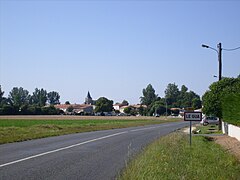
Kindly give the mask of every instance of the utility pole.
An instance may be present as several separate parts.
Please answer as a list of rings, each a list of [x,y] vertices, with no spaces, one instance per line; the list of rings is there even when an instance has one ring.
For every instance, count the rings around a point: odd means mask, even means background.
[[[221,81],[222,77],[222,44],[220,43],[217,45],[218,49],[218,54],[219,68],[219,81]],[[220,117],[219,120],[219,125],[218,129],[221,130],[222,130],[222,121]]]
[[[222,78],[222,45],[220,42],[217,47],[218,47],[218,54],[219,68],[219,82]]]

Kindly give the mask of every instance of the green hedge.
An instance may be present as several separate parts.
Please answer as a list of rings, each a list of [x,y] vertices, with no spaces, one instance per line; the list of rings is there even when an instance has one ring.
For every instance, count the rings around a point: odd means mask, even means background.
[[[222,107],[223,119],[224,121],[234,125],[240,126],[240,93],[232,93],[224,96],[222,103]]]

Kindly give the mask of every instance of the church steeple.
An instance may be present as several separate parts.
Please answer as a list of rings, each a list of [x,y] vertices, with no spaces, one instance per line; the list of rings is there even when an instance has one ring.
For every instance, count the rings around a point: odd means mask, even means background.
[[[92,99],[91,95],[90,94],[88,90],[87,98]]]
[[[93,102],[92,98],[89,91],[88,90],[87,97],[85,99],[85,104],[92,104]]]

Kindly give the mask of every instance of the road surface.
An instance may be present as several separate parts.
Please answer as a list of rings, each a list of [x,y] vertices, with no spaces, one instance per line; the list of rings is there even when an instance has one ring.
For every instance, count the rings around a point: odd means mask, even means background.
[[[189,122],[179,122],[175,123],[170,123],[138,127],[100,131],[74,134],[28,141],[23,142],[0,145],[0,180],[13,180],[40,179],[59,180],[63,179],[100,180],[114,179],[126,165],[127,161],[148,144],[158,138],[176,130],[189,125]]]

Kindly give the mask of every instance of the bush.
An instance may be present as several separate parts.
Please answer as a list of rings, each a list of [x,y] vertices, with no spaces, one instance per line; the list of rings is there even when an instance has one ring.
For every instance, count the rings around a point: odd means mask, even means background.
[[[223,117],[224,121],[234,125],[240,126],[240,93],[236,94],[232,93],[224,96],[222,106],[223,113]]]
[[[17,114],[17,112],[15,108],[13,106],[9,105],[3,105],[1,109],[0,107],[0,115],[10,115]]]

